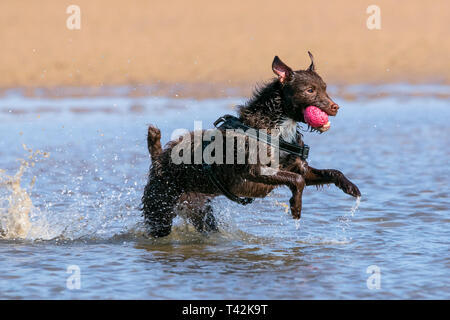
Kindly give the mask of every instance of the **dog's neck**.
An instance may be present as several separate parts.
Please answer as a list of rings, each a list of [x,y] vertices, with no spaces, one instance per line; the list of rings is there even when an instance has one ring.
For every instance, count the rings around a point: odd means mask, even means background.
[[[282,138],[288,142],[294,142],[298,139],[297,130],[297,123],[288,117],[284,111],[286,108],[286,101],[283,100],[282,85],[278,80],[275,80],[261,88],[256,90],[251,99],[244,105],[239,107],[239,118],[244,124],[257,129],[266,129],[269,131],[272,129],[279,129]]]

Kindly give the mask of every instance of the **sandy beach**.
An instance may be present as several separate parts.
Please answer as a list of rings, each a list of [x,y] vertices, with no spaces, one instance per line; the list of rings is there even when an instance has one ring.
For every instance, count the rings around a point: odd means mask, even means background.
[[[376,1],[381,10],[381,30],[368,30],[366,8],[373,3],[369,1],[286,1],[282,3],[261,1],[146,1],[88,0],[64,1],[51,0],[33,1],[8,1],[0,2],[0,88],[24,87],[95,86],[137,84],[205,84],[226,87],[249,86],[272,76],[270,65],[275,54],[295,69],[304,68],[309,64],[308,49],[314,54],[319,72],[327,82],[338,84],[403,82],[420,83],[450,83],[450,44],[448,40],[450,7],[450,2],[443,0],[429,2],[417,0],[405,1]],[[81,10],[81,30],[69,30],[66,26],[67,6],[77,4]]]
[[[221,0],[0,0],[0,300],[144,300],[150,314],[164,313],[168,319],[233,319],[284,318],[303,309],[302,300],[450,300],[449,226],[450,222],[449,146],[450,128],[450,0],[283,0]],[[324,107],[320,101],[289,96],[262,98],[254,105],[275,124],[297,142],[299,138],[310,147],[306,161],[274,150],[270,159],[265,158],[263,143],[257,145],[259,164],[240,164],[241,143],[221,145],[213,122],[225,114],[238,115],[237,107],[245,104],[253,87],[274,77],[271,66],[275,54],[294,69],[309,67],[308,51],[314,53],[317,71],[327,83],[327,93],[340,107],[337,115],[324,118],[332,127],[322,134],[302,122],[306,105]],[[206,130],[202,140],[218,139],[203,150],[203,160],[226,160],[211,166],[215,179],[204,166],[176,160],[191,160],[183,142],[177,153],[166,149],[158,159],[150,159],[147,136],[150,123],[160,128],[162,145],[200,127]],[[251,181],[263,181],[275,189],[244,207],[224,195],[248,188],[238,195],[253,196]],[[373,4],[381,9],[381,29],[369,30],[367,8]],[[67,28],[68,7],[76,4],[81,10],[80,30]],[[207,198],[201,208],[181,195],[194,190],[204,192]],[[183,305],[217,308],[216,314],[184,312]],[[277,155],[296,166],[275,169]],[[152,237],[157,226],[164,230],[164,237]],[[237,154],[238,165],[229,164],[231,154]],[[220,180],[221,189],[211,184],[208,179]],[[273,300],[284,300],[278,308]],[[263,305],[267,313],[256,312]],[[258,177],[258,172],[274,176]],[[261,164],[270,160],[270,168]]]

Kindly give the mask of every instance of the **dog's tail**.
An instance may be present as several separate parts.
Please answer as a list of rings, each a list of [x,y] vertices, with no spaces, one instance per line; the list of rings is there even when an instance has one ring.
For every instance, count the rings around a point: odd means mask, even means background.
[[[151,157],[152,162],[154,162],[158,157],[161,154],[162,150],[160,139],[161,139],[161,131],[156,127],[152,125],[149,125],[148,129],[147,142],[148,150]]]

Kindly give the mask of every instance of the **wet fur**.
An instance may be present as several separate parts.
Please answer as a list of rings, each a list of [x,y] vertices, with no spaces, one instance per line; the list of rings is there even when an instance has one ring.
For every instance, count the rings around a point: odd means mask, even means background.
[[[149,126],[147,139],[149,152],[153,161],[142,199],[142,210],[149,234],[155,237],[167,236],[171,231],[172,219],[182,210],[198,230],[203,232],[217,231],[217,224],[213,215],[210,199],[222,194],[211,181],[201,164],[173,164],[171,158],[172,149],[184,138],[169,142],[162,150],[160,142],[160,130],[153,126]],[[257,89],[250,100],[244,105],[238,108],[239,118],[245,124],[256,129],[265,129],[269,132],[280,127],[288,119],[298,122],[304,122],[303,111],[308,105],[315,105],[331,116],[335,116],[339,107],[331,100],[326,92],[326,85],[315,71],[314,63],[306,70],[293,71],[276,56],[271,68],[279,77]],[[252,197],[265,197],[275,188],[282,185],[288,186],[293,194],[290,203],[293,218],[300,219],[303,188],[308,185],[320,186],[333,183],[351,196],[361,196],[358,188],[339,171],[331,169],[320,170],[308,166],[307,162],[298,157],[288,154],[280,154],[280,169],[270,175],[261,174],[265,167],[261,164],[218,164],[214,166],[214,173],[230,191],[239,196]],[[301,133],[297,129],[295,137],[298,144],[303,145]],[[200,147],[194,144],[193,133],[191,132],[191,150]],[[250,150],[246,149],[246,157]]]

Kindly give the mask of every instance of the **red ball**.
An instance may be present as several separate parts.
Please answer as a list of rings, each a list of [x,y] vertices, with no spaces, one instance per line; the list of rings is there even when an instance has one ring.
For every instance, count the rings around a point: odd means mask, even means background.
[[[328,123],[328,115],[323,111],[319,108],[315,106],[309,106],[305,109],[304,114],[304,118],[306,123],[312,127],[316,128],[321,127]]]

